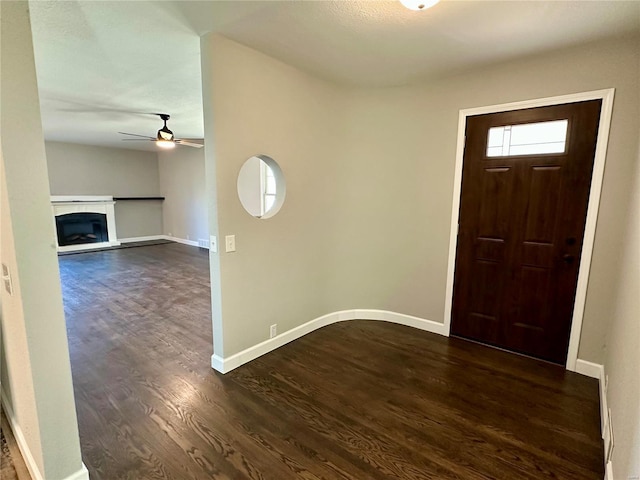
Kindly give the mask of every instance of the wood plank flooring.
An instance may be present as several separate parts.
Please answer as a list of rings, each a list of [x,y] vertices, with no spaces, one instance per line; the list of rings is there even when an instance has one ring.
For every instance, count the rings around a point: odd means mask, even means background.
[[[597,382],[555,366],[452,338],[447,338],[384,322],[354,321],[325,327],[224,376],[209,368],[212,350],[207,253],[190,246],[170,244],[59,257],[83,457],[93,480],[104,479],[484,479],[603,479]]]

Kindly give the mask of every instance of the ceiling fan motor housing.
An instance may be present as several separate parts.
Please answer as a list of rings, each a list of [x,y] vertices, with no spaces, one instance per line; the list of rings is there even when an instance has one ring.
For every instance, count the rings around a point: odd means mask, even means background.
[[[170,119],[170,115],[166,114],[156,114],[164,121],[164,125],[157,133],[157,139],[161,141],[173,141],[174,137],[173,132],[167,127],[166,122]]]

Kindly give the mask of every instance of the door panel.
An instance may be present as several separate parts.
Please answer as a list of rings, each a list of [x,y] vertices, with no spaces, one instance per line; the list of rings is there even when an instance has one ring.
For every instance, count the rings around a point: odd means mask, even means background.
[[[513,172],[511,168],[487,168],[482,171],[480,196],[487,200],[478,204],[478,209],[477,214],[480,220],[478,234],[479,238],[494,239],[498,239],[503,240],[505,235],[510,213],[509,205],[496,201],[506,196],[511,196],[514,183],[513,180]]]
[[[562,195],[562,171],[560,166],[533,166],[528,179],[528,196],[529,202],[525,217],[524,243],[552,245],[557,219],[557,207],[559,199]]]
[[[460,218],[455,271],[451,333],[558,363],[564,363],[566,358],[594,156],[601,100],[468,117],[467,123],[460,208]],[[567,119],[566,151],[559,153],[509,156],[487,156],[489,128],[500,126],[513,126]]]

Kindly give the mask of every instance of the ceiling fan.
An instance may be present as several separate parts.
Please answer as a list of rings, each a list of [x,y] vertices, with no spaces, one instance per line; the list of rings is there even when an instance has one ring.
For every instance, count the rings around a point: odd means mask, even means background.
[[[132,136],[141,138],[126,138],[121,140],[126,141],[154,141],[160,148],[170,149],[175,148],[175,145],[182,145],[197,148],[201,148],[205,145],[188,141],[184,139],[176,139],[172,131],[167,126],[167,122],[170,118],[169,114],[156,113],[155,115],[159,116],[164,122],[164,126],[158,131],[156,137],[134,134],[133,133],[119,132],[120,134]]]

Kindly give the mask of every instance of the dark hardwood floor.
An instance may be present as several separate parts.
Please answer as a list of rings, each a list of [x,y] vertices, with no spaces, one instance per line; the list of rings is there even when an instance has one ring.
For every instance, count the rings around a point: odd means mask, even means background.
[[[380,322],[356,321],[332,325],[310,334],[224,376],[209,368],[212,350],[207,253],[178,243],[59,257],[83,456],[92,479],[486,479],[603,479],[597,382],[555,366],[457,339],[438,336],[402,326]]]

